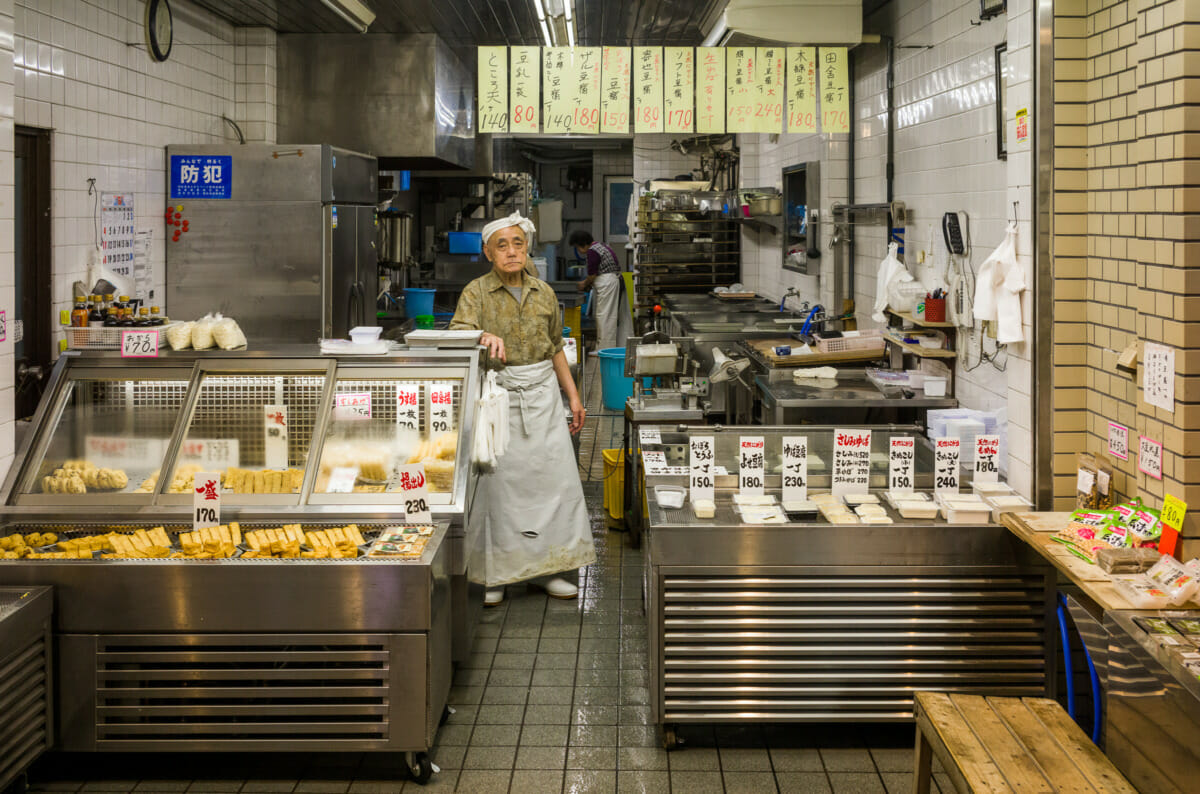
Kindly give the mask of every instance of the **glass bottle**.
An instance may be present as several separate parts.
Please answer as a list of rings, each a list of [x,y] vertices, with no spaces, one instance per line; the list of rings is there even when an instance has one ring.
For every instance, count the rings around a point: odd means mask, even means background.
[[[89,314],[84,296],[77,296],[73,309],[70,315],[71,327],[87,327],[89,322]]]
[[[89,318],[89,324],[102,324],[105,316],[101,302],[101,297],[98,295],[90,295]]]
[[[103,324],[104,327],[114,327],[118,326],[117,308],[109,307]]]
[[[160,326],[164,325],[166,321],[160,314],[160,307],[156,306],[152,306],[150,310],[150,326]]]
[[[119,297],[118,308],[122,309],[126,309],[130,308],[130,297],[126,295],[122,295]]]
[[[108,309],[115,309],[116,305],[113,293],[106,293],[103,300],[105,301],[103,309],[107,317]]]
[[[134,322],[132,318],[131,310],[127,308],[121,308],[117,310],[119,313],[117,325],[124,328],[133,326]]]
[[[138,311],[138,316],[135,322],[135,326],[140,327],[148,327],[151,325],[150,316],[150,310],[146,307],[141,307]]]

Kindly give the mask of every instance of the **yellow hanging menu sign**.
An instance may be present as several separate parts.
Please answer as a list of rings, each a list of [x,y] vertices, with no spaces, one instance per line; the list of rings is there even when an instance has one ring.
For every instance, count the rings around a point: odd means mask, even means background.
[[[727,97],[727,131],[733,133],[748,133],[755,132],[754,104],[757,97],[756,83],[757,61],[756,47],[730,47],[726,49],[727,62],[726,75]]]
[[[659,133],[664,132],[663,115],[663,48],[659,47],[633,47],[635,133]]]
[[[819,48],[819,69],[821,108],[821,128],[824,133],[850,133],[848,74],[848,53],[845,47]]]
[[[701,134],[724,134],[726,130],[725,101],[725,54],[722,47],[701,47],[696,49],[696,131]]]
[[[787,133],[817,133],[816,112],[816,47],[793,47],[787,49],[787,106],[788,112]]]
[[[560,134],[572,132],[577,101],[576,95],[577,87],[572,47],[548,47],[542,49],[542,90],[543,112],[543,132],[549,134]]]
[[[785,74],[784,67],[784,48],[780,47],[757,48],[757,55],[759,67],[759,79],[756,84],[757,96],[755,111],[758,133],[780,133],[782,129],[784,102]]]
[[[629,133],[629,116],[631,81],[631,49],[627,47],[604,47],[602,61],[601,133]]]
[[[510,48],[509,68],[510,72],[510,91],[511,103],[510,132],[515,133],[539,133],[539,122],[540,48],[536,46],[515,46]]]
[[[508,73],[507,48],[502,46],[477,47],[478,69],[478,133],[508,132]]]
[[[601,65],[601,47],[575,47],[574,52],[574,63],[576,92],[576,104],[574,110],[573,131],[577,133],[596,134],[600,133]]]
[[[666,47],[665,52],[665,75],[664,104],[666,133],[691,133],[694,125],[694,49],[690,47]]]

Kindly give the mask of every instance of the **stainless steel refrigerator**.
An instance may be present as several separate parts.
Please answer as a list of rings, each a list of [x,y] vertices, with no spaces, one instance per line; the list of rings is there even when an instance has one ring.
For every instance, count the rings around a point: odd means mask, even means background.
[[[234,317],[242,327],[251,347],[280,343],[311,343],[322,337],[344,337],[351,327],[375,324],[377,265],[375,214],[378,170],[376,158],[327,145],[280,146],[264,144],[237,145],[174,145],[167,147],[166,311],[173,320],[194,320],[212,311]]]

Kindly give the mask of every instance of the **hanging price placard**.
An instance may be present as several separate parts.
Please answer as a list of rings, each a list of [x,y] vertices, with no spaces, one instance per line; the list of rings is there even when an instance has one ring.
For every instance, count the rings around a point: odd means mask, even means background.
[[[910,493],[914,490],[915,480],[915,439],[911,437],[894,437],[890,439],[889,452],[889,490],[894,493]]]
[[[414,383],[397,383],[396,423],[400,426],[415,431],[419,430],[420,396],[420,390],[418,385]]]
[[[787,131],[793,133],[817,133],[816,112],[816,47],[794,47],[787,49],[787,72],[788,120]]]
[[[866,494],[869,490],[871,430],[859,430],[835,429],[832,489],[833,494]]]
[[[540,48],[536,46],[515,46],[510,49],[510,94],[511,98],[510,129],[511,133],[539,133],[539,91],[541,67],[540,58]]]
[[[744,494],[751,495],[762,495],[764,491],[765,479],[765,442],[763,436],[755,437],[741,437],[739,443],[739,491]]]
[[[662,115],[663,109],[663,47],[634,47],[634,97],[635,133],[656,133],[665,131]]]
[[[846,47],[821,47],[819,51],[819,76],[821,104],[821,133],[848,133],[850,129],[850,122],[848,66],[848,51]]]
[[[221,499],[220,473],[216,472],[198,472],[194,475],[193,484],[193,529],[201,529],[220,525]]]
[[[687,133],[693,131],[694,121],[694,49],[690,47],[666,47],[665,52],[666,65],[665,72],[664,107],[666,122],[666,133]]]
[[[728,47],[726,51],[726,76],[727,128],[729,132],[751,133],[756,131],[754,108],[757,91],[756,87],[758,66],[756,49],[752,47]]]
[[[757,48],[757,55],[759,66],[759,78],[756,84],[755,121],[759,133],[780,133],[782,129],[785,79],[784,66],[784,48],[780,47]]]
[[[482,46],[477,49],[478,67],[478,132],[483,133],[506,133],[508,129],[508,69],[507,48],[503,46]]]
[[[425,468],[424,464],[398,465],[393,484],[388,490],[397,490],[401,492],[405,515],[405,523],[414,524],[426,524],[432,522]]]
[[[336,420],[348,421],[367,420],[371,419],[371,392],[362,392],[360,393],[352,393],[336,394],[334,398],[333,417]]]
[[[693,503],[699,500],[714,500],[715,475],[714,469],[715,459],[715,440],[713,436],[703,436],[701,437],[692,437],[690,441],[690,497]]]
[[[602,61],[601,132],[624,134],[629,133],[629,112],[631,88],[631,47],[603,47]]]
[[[722,47],[702,47],[696,49],[696,132],[702,134],[723,134],[726,128],[725,109],[725,56]]]
[[[974,481],[983,482],[997,482],[999,472],[999,447],[1000,441],[999,436],[975,436],[974,472],[973,477]]]
[[[449,432],[452,428],[453,406],[453,390],[450,385],[430,384],[428,389],[429,397],[429,404],[427,408],[427,432],[431,439],[436,434]]]
[[[808,469],[808,440],[806,436],[785,436],[782,440],[782,498],[784,502],[807,500]]]
[[[575,90],[576,105],[573,109],[573,119],[572,130],[576,133],[596,134],[600,132],[601,120],[601,47],[575,47],[573,54],[573,66],[576,85]]]
[[[288,410],[286,405],[264,405],[264,461],[266,468],[277,469],[286,469],[288,465]]]
[[[935,453],[934,467],[935,485],[935,493],[954,495],[959,494],[960,442],[959,438],[939,438],[934,441]]]

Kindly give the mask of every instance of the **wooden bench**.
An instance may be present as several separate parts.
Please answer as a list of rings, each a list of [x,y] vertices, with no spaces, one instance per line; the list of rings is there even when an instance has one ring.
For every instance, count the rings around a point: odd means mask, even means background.
[[[918,794],[929,794],[932,756],[937,756],[958,792],[1118,792],[1136,794],[1136,790],[1056,702],[1042,698],[986,697],[975,695],[916,692],[914,710],[917,728],[914,791]]]

